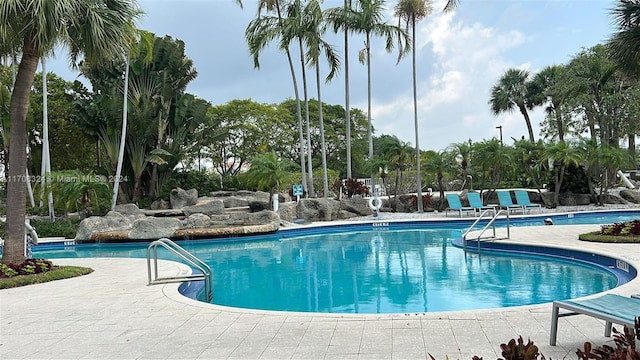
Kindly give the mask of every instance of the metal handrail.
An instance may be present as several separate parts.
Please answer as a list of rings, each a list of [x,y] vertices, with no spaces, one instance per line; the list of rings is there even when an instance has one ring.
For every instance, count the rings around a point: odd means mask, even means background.
[[[510,239],[510,222],[509,211],[502,209],[503,210],[498,210],[485,226],[481,229],[476,239],[477,244],[479,250],[482,236],[491,225],[493,232],[493,236],[485,237],[484,239],[490,239],[499,240],[496,236],[496,227],[495,223],[498,217],[502,214],[506,214],[507,234],[506,238],[499,238],[502,239]],[[482,213],[474,223],[467,229],[463,235],[463,246],[466,250],[467,237],[479,222],[487,213],[494,212],[494,210],[489,209],[482,212]]]
[[[212,272],[210,267],[204,262],[174,242],[167,238],[162,238],[149,244],[147,252],[148,285],[180,282],[194,280],[203,280],[207,299],[210,303],[213,297],[212,284]],[[158,261],[157,250],[158,246],[161,246],[180,258],[187,263],[201,272],[201,274],[182,275],[174,277],[166,277],[160,278],[158,272],[157,259]],[[153,271],[154,277],[152,277],[151,254],[153,250]]]

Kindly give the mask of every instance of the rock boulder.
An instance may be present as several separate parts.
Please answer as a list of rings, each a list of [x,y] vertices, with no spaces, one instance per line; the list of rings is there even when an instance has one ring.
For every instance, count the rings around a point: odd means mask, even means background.
[[[620,191],[620,197],[629,202],[636,204],[640,204],[640,193],[636,190],[634,190],[624,189]]]
[[[186,206],[191,206],[196,204],[198,200],[198,193],[196,189],[184,190],[180,188],[176,188],[171,190],[170,195],[170,200],[171,208],[175,209],[182,208]]]
[[[224,201],[218,198],[199,198],[197,203],[191,206],[186,206],[182,208],[184,213],[188,218],[191,214],[200,213],[205,214],[210,216],[224,213],[225,210]]]
[[[182,225],[179,219],[171,218],[164,218],[146,217],[137,219],[133,222],[132,227],[129,233],[129,239],[138,240],[154,240],[162,238],[171,238],[176,230],[181,228]]]

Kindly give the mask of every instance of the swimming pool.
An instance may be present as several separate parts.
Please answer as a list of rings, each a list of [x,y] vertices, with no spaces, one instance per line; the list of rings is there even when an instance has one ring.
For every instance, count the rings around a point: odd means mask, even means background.
[[[376,222],[294,229],[260,237],[189,241],[179,242],[183,247],[211,265],[214,272],[214,304],[256,309],[343,313],[408,313],[489,308],[533,304],[582,296],[607,290],[618,285],[620,279],[607,269],[606,263],[587,264],[574,254],[557,257],[526,255],[506,248],[497,253],[470,253],[452,245],[452,240],[459,238],[472,220]],[[52,258],[73,257],[145,257],[146,243],[90,244],[34,250],[36,256]],[[554,223],[609,223],[639,218],[640,212],[626,212],[564,214],[554,216]],[[539,225],[546,216],[511,218],[511,224],[516,226]]]

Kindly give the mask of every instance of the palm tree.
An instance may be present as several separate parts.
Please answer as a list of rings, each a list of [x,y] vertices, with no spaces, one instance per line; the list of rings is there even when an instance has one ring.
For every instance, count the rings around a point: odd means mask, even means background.
[[[614,18],[614,23],[618,30],[611,38],[608,43],[611,57],[624,69],[633,74],[637,74],[640,69],[640,2],[636,0],[619,0],[616,6],[610,11]]]
[[[2,260],[3,263],[20,263],[25,259],[24,248],[24,224],[26,213],[26,188],[23,180],[26,170],[26,119],[30,93],[39,60],[44,56],[53,52],[55,46],[59,44],[68,46],[70,63],[76,64],[79,57],[96,62],[122,56],[133,40],[135,32],[135,21],[142,13],[135,1],[125,0],[94,1],[90,2],[69,0],[43,0],[39,1],[5,0],[0,3],[0,36],[2,40],[2,56],[9,54],[12,49],[21,51],[21,59],[11,100],[11,110],[10,147],[7,192],[7,207],[11,209],[7,214],[7,222],[5,243]]]
[[[365,48],[360,51],[359,56],[359,60],[367,66],[367,92],[368,104],[367,109],[368,123],[369,159],[373,159],[373,147],[371,103],[372,99],[371,92],[371,35],[383,37],[385,40],[385,48],[388,53],[394,48],[394,39],[397,39],[399,49],[398,62],[410,49],[409,37],[406,31],[397,26],[386,24],[383,18],[385,10],[385,0],[357,0],[356,8],[336,8],[328,12],[331,23],[334,25],[334,30],[338,29],[346,25],[354,31],[365,34]]]
[[[394,197],[394,204],[393,209],[396,210],[397,204],[398,189],[403,179],[403,172],[410,168],[411,164],[414,160],[411,154],[413,150],[409,144],[400,140],[396,137],[393,137],[391,142],[385,143],[385,147],[381,149],[391,169],[396,170]],[[421,196],[417,198],[418,209],[423,208],[419,205],[423,202]]]
[[[292,164],[289,163],[278,158],[278,157],[274,151],[270,151],[256,156],[250,161],[251,166],[247,173],[248,179],[256,184],[260,188],[264,188],[270,190],[270,200],[278,187],[287,179],[288,171],[292,168]]]
[[[333,47],[322,39],[322,36],[326,30],[323,20],[323,13],[317,0],[311,0],[307,5],[304,10],[303,22],[306,26],[305,30],[301,37],[306,44],[308,49],[306,58],[306,62],[310,65],[315,67],[316,81],[318,100],[318,108],[321,144],[323,175],[324,197],[328,197],[329,190],[328,183],[325,136],[322,107],[320,69],[319,59],[321,52],[324,52],[329,65],[330,72],[324,81],[330,81],[336,74],[340,66],[340,61]]]
[[[346,174],[348,178],[352,178],[351,138],[351,120],[350,97],[349,72],[349,32],[353,30],[353,24],[348,23],[348,16],[351,12],[351,0],[344,0],[344,4],[343,8],[334,8],[326,10],[325,13],[327,23],[332,24],[334,32],[336,33],[341,30],[344,32],[344,66],[345,88],[345,105],[346,147],[347,169]]]
[[[420,158],[419,134],[418,125],[417,91],[416,78],[416,23],[429,15],[432,9],[431,0],[400,0],[395,8],[395,15],[399,17],[399,22],[404,18],[407,31],[409,27],[411,28],[412,70],[413,92],[414,118],[414,127],[416,147],[415,149],[416,153],[416,174],[418,205],[417,212],[423,212],[422,195],[422,188]]]
[[[432,150],[428,150],[421,155],[424,157],[424,163],[425,171],[429,173],[433,173],[438,183],[438,187],[440,196],[440,200],[438,208],[439,212],[440,211],[444,210],[445,204],[445,193],[444,176],[447,171],[450,167],[450,164],[448,163],[446,154],[443,152],[437,152]]]
[[[597,198],[600,206],[604,206],[605,195],[608,191],[612,183],[611,179],[616,179],[616,173],[618,170],[626,167],[634,163],[626,150],[611,146],[607,144],[603,144],[597,148],[595,156],[601,165],[600,182],[600,187],[599,194]]]
[[[467,142],[464,142],[451,144],[448,149],[452,154],[455,160],[456,165],[459,164],[463,181],[466,181],[468,174],[470,160],[472,149],[471,141]],[[471,184],[469,188],[471,191]]]
[[[546,104],[546,111],[547,117],[555,120],[557,134],[559,141],[564,141],[564,130],[565,126],[561,107],[563,100],[562,92],[558,88],[564,67],[563,65],[550,65],[534,75],[533,79],[528,83],[527,93],[530,100],[529,104],[530,109],[536,106],[541,106]]]
[[[565,142],[560,142],[556,143],[553,143],[548,146],[545,151],[548,158],[554,162],[554,177],[555,187],[552,207],[558,206],[559,202],[559,194],[564,176],[565,169],[570,165],[578,166],[583,159],[582,152],[580,148],[569,143]]]
[[[533,130],[527,109],[529,106],[529,102],[527,92],[527,83],[529,75],[529,71],[513,68],[507,70],[498,81],[491,89],[491,96],[489,102],[493,114],[498,115],[504,112],[510,112],[517,108],[524,117],[527,127],[530,141],[535,143]]]
[[[258,4],[258,17],[249,23],[245,32],[245,37],[254,60],[254,67],[259,69],[259,54],[270,42],[277,38],[284,40],[282,35],[283,21],[280,0],[260,0]],[[300,162],[303,186],[304,191],[308,194],[313,194],[313,182],[311,178],[307,184],[305,157],[302,114],[297,80],[288,42],[280,41],[280,49],[286,53],[292,79],[296,104],[296,115],[298,123],[300,158]],[[277,17],[265,16],[260,16],[263,9],[276,12]],[[309,173],[311,177],[312,169],[310,168]],[[240,1],[236,2],[241,5]]]
[[[487,189],[491,190],[495,190],[507,171],[513,168],[513,160],[510,148],[503,146],[499,140],[495,139],[489,140],[474,144],[474,164],[480,167],[481,171],[481,188],[485,188],[485,183],[488,179]]]

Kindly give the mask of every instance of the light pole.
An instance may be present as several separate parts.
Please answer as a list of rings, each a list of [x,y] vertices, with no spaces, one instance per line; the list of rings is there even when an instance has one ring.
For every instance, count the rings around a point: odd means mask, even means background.
[[[502,125],[500,125],[495,128],[499,129],[500,137],[500,142],[502,146],[503,144],[503,138],[502,129]]]

